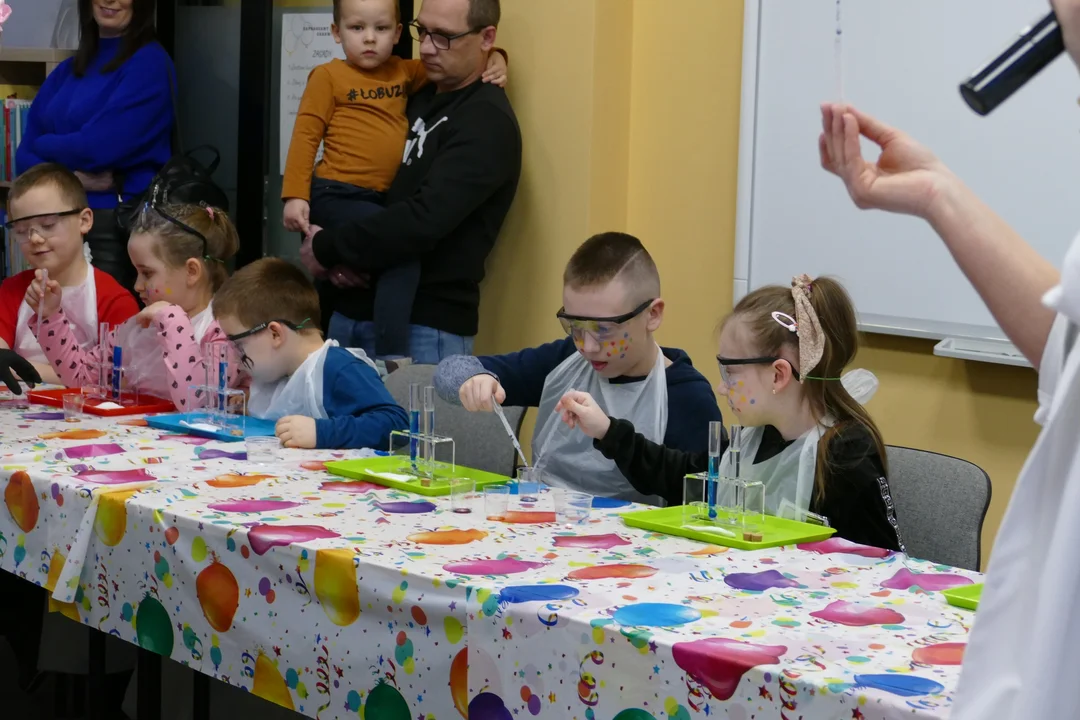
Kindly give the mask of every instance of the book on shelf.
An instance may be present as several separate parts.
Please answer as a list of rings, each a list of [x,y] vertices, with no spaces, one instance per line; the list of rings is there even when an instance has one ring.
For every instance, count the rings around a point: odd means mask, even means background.
[[[3,116],[0,120],[3,127],[4,149],[2,161],[0,180],[9,182],[13,180],[23,168],[18,168],[15,159],[15,152],[21,141],[31,101],[15,98],[8,98],[4,101]]]

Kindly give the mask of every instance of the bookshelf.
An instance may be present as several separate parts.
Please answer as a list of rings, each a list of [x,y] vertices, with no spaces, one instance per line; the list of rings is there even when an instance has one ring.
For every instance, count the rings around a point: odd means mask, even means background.
[[[9,86],[5,93],[18,91],[21,98],[25,88],[31,90],[42,85],[46,77],[61,63],[75,54],[75,50],[48,48],[24,48],[0,46],[0,85]],[[0,243],[0,278],[11,274],[25,265],[25,261],[8,240],[6,231]],[[0,205],[4,201],[12,182],[0,180]],[[0,136],[0,147],[4,139]]]
[[[49,74],[62,62],[75,54],[75,50],[50,48],[18,48],[0,47],[0,63],[37,64],[43,66],[45,75]]]

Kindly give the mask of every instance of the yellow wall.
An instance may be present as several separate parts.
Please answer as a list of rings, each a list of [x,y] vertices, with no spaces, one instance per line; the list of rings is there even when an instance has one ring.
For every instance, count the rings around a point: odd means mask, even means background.
[[[559,337],[554,314],[560,303],[562,267],[572,250],[592,232],[623,229],[642,238],[659,263],[668,310],[660,336],[662,343],[687,349],[705,375],[717,381],[712,336],[713,324],[731,308],[741,69],[742,2],[732,0],[503,0],[503,20],[498,39],[512,53],[510,92],[524,135],[524,168],[519,193],[501,239],[489,261],[481,314],[480,352],[503,352]],[[1035,377],[1033,371],[933,357],[931,342],[869,335],[857,362],[878,374],[883,386],[870,407],[888,442],[960,456],[981,465],[992,477],[995,493],[983,538],[991,543],[1024,457],[1034,441]]]

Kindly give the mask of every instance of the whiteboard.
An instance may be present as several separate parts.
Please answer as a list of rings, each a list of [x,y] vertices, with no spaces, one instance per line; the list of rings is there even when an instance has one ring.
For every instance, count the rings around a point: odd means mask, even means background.
[[[279,149],[280,167],[283,172],[299,106],[310,72],[317,66],[328,62],[335,58],[345,59],[343,48],[333,39],[330,27],[333,21],[333,13],[285,13],[282,18],[282,35],[280,85],[280,118]]]
[[[735,274],[736,300],[749,290],[770,283],[788,284],[794,274],[838,276],[852,294],[864,330],[931,338],[956,337],[998,339],[1005,337],[929,225],[917,219],[855,209],[839,179],[819,168],[820,102],[841,98],[925,143],[1044,256],[1058,267],[1080,224],[1080,75],[1064,55],[988,117],[977,117],[961,99],[957,86],[978,66],[999,52],[1026,25],[1048,12],[1047,0],[847,0],[841,6],[842,79],[835,49],[837,0],[746,0]],[[864,154],[875,158],[873,146],[864,141]]]

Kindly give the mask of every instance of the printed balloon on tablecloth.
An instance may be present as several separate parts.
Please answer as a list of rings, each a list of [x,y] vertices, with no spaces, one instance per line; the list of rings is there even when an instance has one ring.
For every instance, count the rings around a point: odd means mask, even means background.
[[[110,547],[116,547],[125,536],[127,521],[126,501],[136,493],[137,489],[106,493],[101,497],[94,525],[96,534],[103,543]]]
[[[513,720],[513,715],[506,707],[502,698],[492,692],[483,692],[474,697],[470,703],[468,715],[469,720]]]
[[[216,554],[211,554],[212,562],[196,576],[196,593],[204,615],[212,628],[220,632],[226,632],[231,628],[233,619],[239,603],[239,586],[232,572],[217,558]]]
[[[266,654],[260,652],[256,660],[254,671],[253,684],[251,691],[253,695],[291,710],[295,710],[291,695],[285,681],[274,662]]]
[[[45,587],[50,592],[54,591],[67,559],[57,548],[51,555]],[[76,603],[66,603],[57,601],[50,594],[48,601],[49,612],[59,612],[66,617],[77,622],[81,620]]]
[[[469,720],[468,705],[468,648],[466,647],[459,651],[452,661],[449,678],[452,699],[455,707],[464,720]]]
[[[314,575],[315,594],[329,619],[338,626],[347,626],[356,621],[360,613],[359,590],[356,577],[355,554],[351,549],[318,549],[316,553]]]
[[[36,525],[39,514],[39,504],[37,496],[29,475],[24,471],[16,471],[10,476],[4,495],[5,503],[12,518],[17,526],[24,532],[31,532]]]
[[[723,701],[729,700],[734,695],[743,676],[750,669],[758,666],[777,664],[787,651],[787,646],[760,645],[724,638],[708,638],[700,640],[673,644],[672,656],[678,666],[698,682],[707,687],[716,699]]]
[[[376,686],[369,692],[364,705],[364,720],[412,720],[412,715],[407,702],[397,689],[381,679]]]
[[[137,636],[140,647],[166,657],[171,657],[174,641],[173,627],[167,612],[160,602],[148,593],[138,605],[135,617],[135,624]]]

